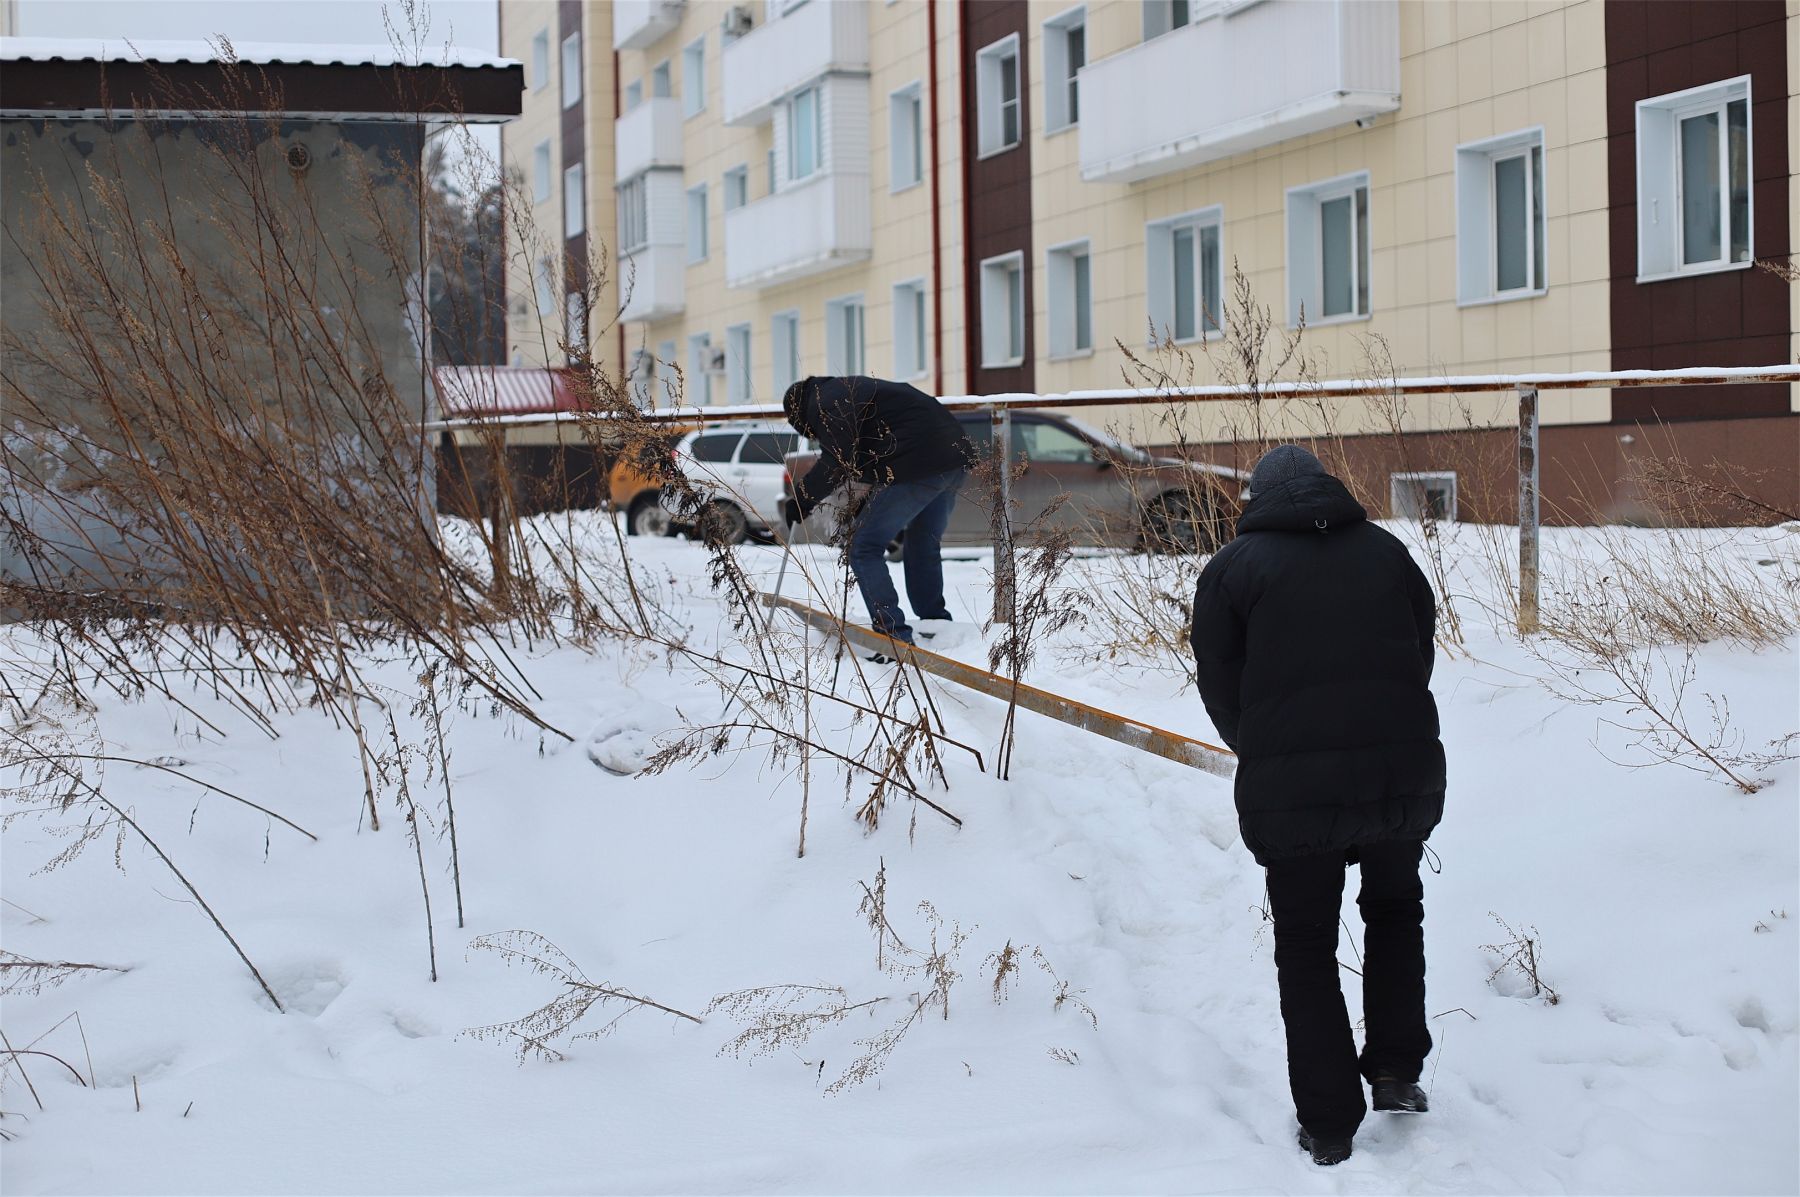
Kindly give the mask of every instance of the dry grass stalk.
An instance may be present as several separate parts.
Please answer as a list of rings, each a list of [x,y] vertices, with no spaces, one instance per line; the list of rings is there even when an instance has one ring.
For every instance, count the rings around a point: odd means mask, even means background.
[[[1531,996],[1541,997],[1545,1004],[1553,1006],[1560,1003],[1560,994],[1543,980],[1540,971],[1542,952],[1540,933],[1535,926],[1526,926],[1516,929],[1491,910],[1490,915],[1508,935],[1502,943],[1483,945],[1481,950],[1492,954],[1499,959],[1488,978],[1490,985],[1505,974],[1513,974],[1530,987]]]
[[[82,962],[36,960],[8,951],[0,950],[0,995],[34,996],[84,973],[101,972],[123,973],[131,971],[128,967]]]

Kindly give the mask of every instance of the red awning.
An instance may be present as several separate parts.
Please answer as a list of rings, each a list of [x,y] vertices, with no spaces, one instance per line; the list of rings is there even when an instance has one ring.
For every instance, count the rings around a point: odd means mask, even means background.
[[[564,370],[541,367],[479,366],[475,367],[438,367],[434,372],[441,416],[445,418],[537,414],[577,410],[579,405]]]

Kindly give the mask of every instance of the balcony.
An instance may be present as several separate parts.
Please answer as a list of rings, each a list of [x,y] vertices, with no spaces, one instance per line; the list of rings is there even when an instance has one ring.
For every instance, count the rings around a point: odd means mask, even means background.
[[[613,31],[613,50],[618,51],[644,49],[677,28],[680,22],[685,0],[614,0],[612,7]]]
[[[869,175],[859,174],[825,174],[725,214],[726,282],[732,288],[767,288],[869,259],[873,250]]]
[[[1266,0],[1214,9],[1193,23],[1086,66],[1079,75],[1081,177],[1088,182],[1136,182],[1399,109],[1399,16],[1397,0]]]
[[[617,120],[615,127],[615,180],[624,181],[651,167],[681,167],[683,159],[682,118],[679,99],[654,98],[645,101]]]
[[[657,244],[643,247],[622,256],[618,276],[623,307],[619,318],[624,321],[650,321],[681,314],[685,306],[686,246]]]
[[[772,104],[813,80],[831,71],[867,72],[869,68],[869,39],[867,6],[860,0],[808,0],[724,47],[723,55],[723,120],[730,125],[756,125],[770,121]]]

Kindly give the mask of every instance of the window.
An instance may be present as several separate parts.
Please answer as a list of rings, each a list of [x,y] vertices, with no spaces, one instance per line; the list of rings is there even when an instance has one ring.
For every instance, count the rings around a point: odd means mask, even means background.
[[[648,241],[647,177],[642,174],[619,186],[617,203],[619,226],[620,252],[628,254],[644,247]]]
[[[1085,64],[1085,7],[1074,9],[1045,22],[1043,32],[1045,84],[1045,132],[1053,132],[1076,125],[1079,121],[1078,73]]]
[[[1047,283],[1049,315],[1049,353],[1052,358],[1073,356],[1093,350],[1091,310],[1091,275],[1089,242],[1083,241],[1053,248],[1047,254]]]
[[[799,313],[795,311],[776,313],[771,322],[772,395],[784,397],[786,389],[801,378],[799,346]]]
[[[747,166],[740,165],[725,172],[723,178],[723,208],[728,212],[744,206],[747,202]]]
[[[712,376],[709,371],[711,360],[711,341],[709,333],[701,333],[688,337],[688,361],[686,373],[689,393],[687,397],[689,402],[698,405],[711,405],[713,390]]]
[[[626,86],[624,93],[624,101],[623,106],[625,112],[630,112],[636,109],[643,101],[643,85],[641,80],[636,80]]]
[[[752,401],[753,385],[751,374],[751,326],[747,323],[728,327],[726,334],[726,369],[727,403],[742,404]]]
[[[674,340],[658,342],[654,367],[656,379],[659,385],[650,397],[649,407],[662,406],[666,400],[672,407],[679,397],[675,390],[677,383],[677,346]]]
[[[546,139],[535,147],[533,153],[533,198],[535,203],[547,202],[551,198],[552,188],[552,163],[550,142]]]
[[[1368,177],[1365,172],[1287,191],[1289,321],[1296,324],[1303,318],[1315,324],[1336,320],[1360,318],[1369,315]]]
[[[654,66],[651,77],[651,97],[656,98],[669,98],[673,95],[671,63],[666,60]]]
[[[809,177],[819,168],[821,143],[820,92],[816,86],[797,93],[786,105],[788,153],[788,177],[791,182]]]
[[[691,117],[704,111],[706,105],[705,39],[704,35],[683,49],[683,117]]]
[[[539,258],[534,271],[535,296],[537,313],[540,318],[547,317],[554,312],[555,278],[554,264],[551,257],[547,255]]]
[[[827,372],[834,376],[860,375],[864,373],[864,307],[861,295],[829,301],[826,306],[827,338]]]
[[[578,237],[585,229],[585,185],[583,164],[577,163],[564,170],[563,204],[564,208],[564,237]]]
[[[914,280],[896,285],[893,290],[894,366],[895,378],[905,380],[926,374],[926,299],[924,281]]]
[[[540,91],[547,87],[549,82],[550,68],[549,33],[546,28],[534,35],[531,45],[531,82],[534,91]]]
[[[708,188],[704,183],[687,191],[687,247],[689,263],[697,263],[705,261],[709,255],[707,196]]]
[[[1637,105],[1638,273],[1640,281],[1667,275],[1746,267],[1753,262],[1752,229],[1750,76],[1742,77],[1641,102]]]
[[[742,438],[742,434],[737,432],[722,432],[698,436],[689,445],[689,454],[695,461],[714,464],[732,462]]]
[[[1195,17],[1195,5],[1188,0],[1143,0],[1143,38],[1148,40],[1189,24]],[[1208,7],[1215,9],[1221,7],[1216,3]]]
[[[1016,365],[1023,361],[1025,325],[1023,255],[1017,252],[981,262],[980,316],[982,348],[982,366],[992,368]]]
[[[923,166],[922,103],[920,85],[915,82],[891,94],[889,104],[890,190],[896,192],[921,183]]]
[[[1014,147],[1020,142],[1022,132],[1021,85],[1019,65],[1019,38],[1014,34],[980,51],[977,56],[978,151],[984,157]]]
[[[586,311],[585,298],[581,292],[570,292],[565,295],[565,344],[568,361],[573,362],[586,353]]]
[[[1536,129],[1457,148],[1458,299],[1462,304],[1539,295],[1546,286],[1542,129]]]
[[[1457,518],[1457,474],[1452,471],[1394,473],[1390,475],[1390,510],[1393,517],[1438,522],[1454,522]]]
[[[1158,336],[1166,335],[1177,341],[1190,341],[1219,332],[1222,324],[1222,209],[1215,207],[1147,225],[1147,297],[1150,318]]]
[[[1034,462],[1070,464],[1092,464],[1095,460],[1094,448],[1089,442],[1062,426],[1035,420],[1026,420],[1015,423],[1013,430],[1014,452]]]
[[[795,433],[773,432],[755,432],[746,436],[738,457],[739,464],[783,465],[787,454],[794,452],[798,449],[798,437]]]
[[[581,33],[576,31],[563,40],[561,47],[561,102],[564,109],[572,107],[581,100],[583,77],[581,54]]]

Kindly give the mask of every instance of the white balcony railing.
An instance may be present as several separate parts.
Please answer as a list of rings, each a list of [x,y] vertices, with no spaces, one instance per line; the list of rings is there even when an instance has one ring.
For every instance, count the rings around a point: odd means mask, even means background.
[[[614,0],[612,5],[613,31],[613,49],[618,50],[635,50],[645,48],[674,30],[679,25],[685,0]]]
[[[868,174],[822,174],[816,178],[726,213],[726,282],[729,287],[769,287],[869,259],[872,251],[871,184]]]
[[[620,318],[625,321],[649,321],[680,314],[685,306],[686,248],[682,245],[649,245],[622,256],[619,267],[619,283],[623,304]]]
[[[679,100],[672,98],[654,98],[641,103],[634,109],[618,119],[615,125],[615,179],[622,182],[651,167],[681,167],[683,158],[682,119]]]
[[[1258,3],[1219,6],[1189,25],[1088,65],[1079,75],[1081,174],[1086,181],[1131,182],[1165,174],[1397,109],[1400,103],[1398,0],[1262,0]]]
[[[869,67],[868,11],[864,0],[811,0],[788,9],[785,14],[760,26],[723,48],[723,120],[730,125],[753,125],[768,122],[775,101],[830,71],[867,71]]]

